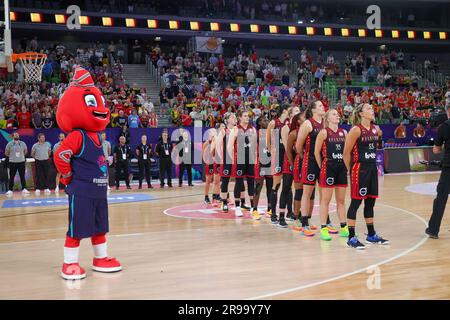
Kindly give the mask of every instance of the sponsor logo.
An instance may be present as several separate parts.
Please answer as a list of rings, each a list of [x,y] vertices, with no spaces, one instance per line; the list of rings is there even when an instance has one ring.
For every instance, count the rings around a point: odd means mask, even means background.
[[[225,169],[224,171],[223,169],[223,174],[226,175],[230,174],[229,173],[229,170]]]
[[[334,183],[334,178],[333,177],[329,177],[328,179],[327,177],[326,183],[329,185],[333,185]]]
[[[366,188],[361,188],[359,191],[360,196],[364,196],[363,197],[367,195],[367,188],[365,187]]]
[[[366,151],[365,155],[365,159],[376,159],[376,154],[374,153],[367,153]]]
[[[277,173],[280,173],[282,168],[278,166],[275,168],[275,172]]]
[[[315,174],[308,174],[307,179],[309,181],[314,181],[315,179]]]
[[[339,154],[332,153],[332,158],[335,159],[342,160],[343,158],[343,154],[341,153],[337,153]]]
[[[243,170],[237,170],[237,173],[236,171],[237,176],[241,176],[243,172],[241,171]]]

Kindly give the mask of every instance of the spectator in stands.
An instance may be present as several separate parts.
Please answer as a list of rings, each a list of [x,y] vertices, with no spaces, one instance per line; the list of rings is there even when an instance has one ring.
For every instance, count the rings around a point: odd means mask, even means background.
[[[18,125],[19,129],[26,129],[31,128],[31,119],[32,117],[30,112],[28,112],[27,108],[24,104],[21,108],[21,112],[19,112],[17,113],[18,121]]]
[[[40,195],[40,191],[44,188],[44,193],[47,195],[51,193],[49,186],[49,170],[50,166],[49,161],[49,157],[51,153],[51,145],[45,141],[45,135],[42,133],[38,133],[38,142],[33,145],[31,151],[31,156],[35,159],[36,181],[36,190],[35,192],[36,196]]]
[[[132,48],[133,54],[133,63],[138,64],[142,63],[141,62],[141,50],[142,52],[141,46],[138,40],[135,40]]]
[[[139,124],[140,124],[139,120],[139,116],[137,114],[136,108],[135,110],[133,107],[132,114],[128,116],[128,126],[130,129],[139,128]]]
[[[18,171],[19,174],[21,185],[23,195],[28,195],[29,191],[26,189],[25,170],[26,155],[28,151],[26,144],[22,141],[20,141],[20,137],[18,133],[14,131],[13,136],[13,140],[8,143],[5,148],[5,155],[8,159],[9,171],[9,182],[8,191],[5,195],[9,197],[13,195],[14,179]]]

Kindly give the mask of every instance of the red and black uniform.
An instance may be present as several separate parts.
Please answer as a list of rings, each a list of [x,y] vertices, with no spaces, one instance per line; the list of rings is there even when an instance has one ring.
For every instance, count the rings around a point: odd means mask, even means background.
[[[257,151],[257,158],[255,164],[255,179],[261,179],[265,177],[272,177],[272,168],[271,164],[272,162],[270,157],[269,156],[270,154],[266,144],[264,140],[261,144],[261,141],[258,133],[257,142],[258,146]]]
[[[294,162],[292,174],[293,174],[294,183],[301,183],[301,174],[302,160],[300,156],[300,155],[295,152],[294,153]],[[295,135],[297,136],[298,134],[298,130],[295,130]]]
[[[222,149],[222,160],[220,166],[220,172],[221,177],[229,178],[231,176],[232,170],[232,158],[228,155],[227,148],[227,137],[228,139],[230,133],[230,129],[226,128],[225,130],[225,134],[223,138]]]
[[[213,153],[211,154],[210,146],[211,148],[211,141],[209,141],[207,146],[206,147],[207,152],[208,150],[208,154],[205,160],[205,168],[206,170],[205,175],[207,176],[211,176],[215,174],[217,165],[216,166],[215,157],[215,151],[211,152]]]
[[[305,142],[304,153],[302,163],[301,180],[303,184],[314,185],[319,178],[320,173],[320,169],[315,159],[314,151],[316,139],[319,133],[323,128],[323,122],[320,123],[311,118],[307,120],[309,120],[312,125],[313,129],[308,135]]]
[[[255,178],[255,165],[256,161],[255,156],[254,147],[251,146],[252,136],[256,134],[256,129],[249,124],[247,128],[243,128],[240,124],[237,126],[238,132],[234,145],[234,152],[232,172],[232,177],[237,178]]]
[[[331,128],[326,128],[327,133],[327,137],[322,146],[322,161],[319,182],[319,186],[324,188],[343,187],[347,187],[347,170],[343,161],[343,152],[345,140],[345,131],[340,127],[335,133]]]
[[[351,198],[358,200],[369,198],[378,198],[378,175],[376,163],[376,153],[379,137],[375,125],[371,124],[369,131],[361,125],[357,125],[361,129],[361,134],[354,146],[352,152],[351,184]]]
[[[275,136],[276,139],[274,144],[272,147],[272,161],[274,165],[273,170],[273,176],[280,176],[283,174],[284,164],[286,158],[284,145],[282,141],[281,130],[287,122],[288,120],[282,123],[279,118],[275,118],[275,126],[272,132]]]
[[[293,170],[293,169],[291,165],[287,156],[287,152],[292,152],[294,158],[296,153],[295,152],[293,148],[292,150],[288,151],[285,150],[283,160],[283,164],[282,173],[285,174],[292,174]],[[285,125],[289,126],[290,124],[290,120],[286,120]]]

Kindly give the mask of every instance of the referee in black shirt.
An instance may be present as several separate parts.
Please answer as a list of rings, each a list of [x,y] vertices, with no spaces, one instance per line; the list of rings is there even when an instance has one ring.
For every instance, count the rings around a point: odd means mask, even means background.
[[[120,176],[123,171],[123,175],[124,173],[127,189],[131,189],[129,178],[129,172],[128,167],[131,156],[131,151],[130,147],[126,143],[126,139],[123,135],[119,139],[119,145],[116,145],[114,149],[115,172],[116,190],[119,190],[120,180]]]
[[[450,106],[447,106],[447,116],[449,119],[440,126],[438,130],[438,135],[433,148],[435,154],[442,153],[444,144],[445,154],[442,163],[442,169],[441,174],[437,188],[437,196],[434,201],[433,206],[433,212],[426,230],[426,234],[428,234],[430,238],[438,239],[439,230],[447,202],[450,189]]]
[[[148,188],[153,188],[151,182],[151,176],[150,171],[151,161],[150,159],[153,153],[152,144],[147,144],[147,135],[142,135],[141,139],[141,143],[136,148],[136,154],[138,158],[139,172],[139,189],[142,189],[142,182],[145,176]]]

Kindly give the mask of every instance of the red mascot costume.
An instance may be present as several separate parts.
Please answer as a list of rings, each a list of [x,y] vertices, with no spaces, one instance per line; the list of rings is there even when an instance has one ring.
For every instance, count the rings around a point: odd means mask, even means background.
[[[105,106],[105,101],[99,89],[95,87],[89,72],[80,67],[76,67],[72,82],[59,101],[56,116],[59,127],[68,134],[54,156],[55,167],[62,175],[61,182],[65,185],[69,200],[69,225],[64,248],[64,262],[61,275],[66,280],[76,280],[85,278],[86,274],[78,262],[80,240],[84,238],[91,238],[94,251],[94,256],[92,270],[100,272],[116,272],[122,269],[120,264],[115,258],[108,258],[107,253],[106,234],[109,230],[108,217],[107,188],[108,183],[107,170],[107,165],[99,135],[106,127],[110,119],[110,112]]]

